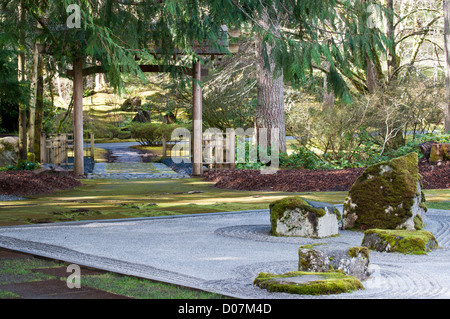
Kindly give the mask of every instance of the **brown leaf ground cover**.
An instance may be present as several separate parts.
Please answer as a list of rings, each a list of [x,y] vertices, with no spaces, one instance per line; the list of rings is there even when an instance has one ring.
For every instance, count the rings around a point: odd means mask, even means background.
[[[348,191],[357,178],[363,173],[364,167],[338,170],[280,170],[273,174],[263,174],[258,170],[228,170],[208,171],[203,174],[204,181],[214,182],[216,187],[226,189],[261,191],[310,192],[321,191]],[[83,185],[76,177],[70,174],[65,176],[46,174],[35,174],[30,171],[8,171],[0,173],[0,194],[22,196],[27,196],[49,194],[59,190],[69,190]],[[419,170],[423,178],[423,189],[443,189],[450,188],[450,165],[432,166],[425,160],[419,160]]]
[[[8,195],[25,196],[50,194],[59,190],[68,190],[82,185],[83,184],[72,175],[63,176],[50,174],[35,174],[31,171],[5,171],[0,173],[0,194]]]
[[[260,170],[226,170],[208,171],[204,173],[204,180],[214,182],[216,187],[220,188],[242,190],[267,191],[301,192],[328,191],[348,191],[356,180],[363,172],[365,168],[350,168],[352,169],[332,170],[280,170],[273,174],[261,174]],[[424,189],[441,189],[450,188],[450,165],[434,166],[430,165],[427,161],[423,159],[419,161],[419,171],[423,178],[422,182]]]

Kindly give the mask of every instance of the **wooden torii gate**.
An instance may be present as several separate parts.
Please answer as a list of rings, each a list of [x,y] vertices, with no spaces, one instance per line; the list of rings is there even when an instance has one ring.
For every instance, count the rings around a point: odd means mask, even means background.
[[[73,59],[73,70],[67,70],[67,76],[73,77],[73,120],[74,142],[74,174],[79,175],[84,175],[83,138],[83,76],[105,72],[101,66],[94,66],[83,69],[83,57],[77,57]],[[202,125],[202,90],[200,83],[203,75],[207,75],[207,70],[202,70],[200,61],[193,61],[193,65],[191,70],[181,67],[180,68],[182,72],[192,77],[193,81],[193,110],[192,114],[193,132],[193,136],[192,140],[193,144],[193,175],[198,176],[202,174],[202,136],[203,132]],[[228,40],[228,30],[226,26],[222,26],[220,32],[220,36],[216,45],[212,46],[206,43],[196,44],[194,47],[196,54],[201,56],[209,55],[213,60],[215,56],[221,56],[229,53]],[[139,65],[142,72],[165,72],[163,66],[157,65]],[[182,52],[176,52],[177,55],[182,55]]]

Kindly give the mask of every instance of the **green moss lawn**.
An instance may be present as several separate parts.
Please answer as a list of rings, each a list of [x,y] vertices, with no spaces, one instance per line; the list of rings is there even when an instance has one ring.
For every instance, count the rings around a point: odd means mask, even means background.
[[[82,180],[84,186],[68,191],[62,191],[49,195],[29,197],[25,200],[0,202],[0,226],[16,225],[33,223],[124,218],[174,215],[262,209],[268,209],[270,203],[288,196],[298,195],[310,200],[323,201],[335,204],[342,204],[348,192],[314,192],[302,193],[268,192],[227,190],[215,188],[211,182],[206,182],[196,178],[187,179],[123,180]],[[427,200],[426,204],[429,208],[450,209],[450,190],[431,190],[425,191]]]

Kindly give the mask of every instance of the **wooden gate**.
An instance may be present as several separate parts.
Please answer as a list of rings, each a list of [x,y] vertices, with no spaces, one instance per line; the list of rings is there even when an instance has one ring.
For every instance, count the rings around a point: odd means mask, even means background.
[[[215,170],[220,169],[235,169],[235,132],[233,131],[225,133],[218,131],[207,131],[202,134],[202,166],[206,166],[206,168]],[[167,141],[163,138],[163,151],[162,155],[164,159],[169,156],[173,156],[192,160],[193,146],[192,139],[184,137],[177,140],[173,140]],[[178,145],[175,150],[173,148]]]
[[[47,135],[43,134],[41,136],[41,146],[40,163],[44,163],[53,164],[59,166],[65,166],[68,170],[73,170],[74,163],[69,163],[69,157],[74,157],[74,143],[73,134],[51,134]],[[91,134],[90,139],[90,143],[84,143],[84,156],[94,158],[94,136],[95,135]]]
[[[203,134],[203,165],[207,167],[207,169],[217,170],[218,169],[235,169],[235,134],[234,130],[229,132],[223,133],[219,130],[207,130]]]

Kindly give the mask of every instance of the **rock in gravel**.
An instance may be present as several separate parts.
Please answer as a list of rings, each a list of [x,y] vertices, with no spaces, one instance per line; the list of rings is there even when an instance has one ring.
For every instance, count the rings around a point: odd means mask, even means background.
[[[267,290],[270,292],[282,292],[303,295],[324,295],[346,293],[352,292],[357,290],[364,289],[364,287],[360,281],[355,277],[346,275],[340,272],[325,272],[321,273],[294,271],[282,274],[274,274],[261,272],[255,279],[253,283],[254,285]]]
[[[33,171],[34,176],[35,175],[50,174],[56,176],[67,176],[69,175],[69,171],[59,166],[52,164],[42,164],[41,166]]]
[[[365,231],[362,245],[372,250],[383,252],[397,252],[407,254],[425,254],[430,251],[437,248],[438,246],[437,240],[431,232],[423,230],[415,231],[417,230],[394,230],[373,229]]]
[[[322,207],[314,207],[300,197],[289,197],[270,203],[271,227],[272,235],[279,236],[293,236],[315,238],[321,238],[333,236],[338,234],[340,214],[336,208],[330,205],[325,205]]]
[[[342,226],[343,229],[352,229],[361,230],[377,228],[382,229],[421,229],[426,212],[425,197],[422,191],[421,178],[418,168],[418,155],[414,151],[413,153],[368,167],[353,185],[344,204]]]
[[[315,249],[313,245],[308,245],[299,247],[299,271],[314,272],[323,272],[340,270],[345,272],[346,274],[362,280],[366,279],[370,276],[369,267],[369,250],[365,247],[356,247],[337,249]]]

